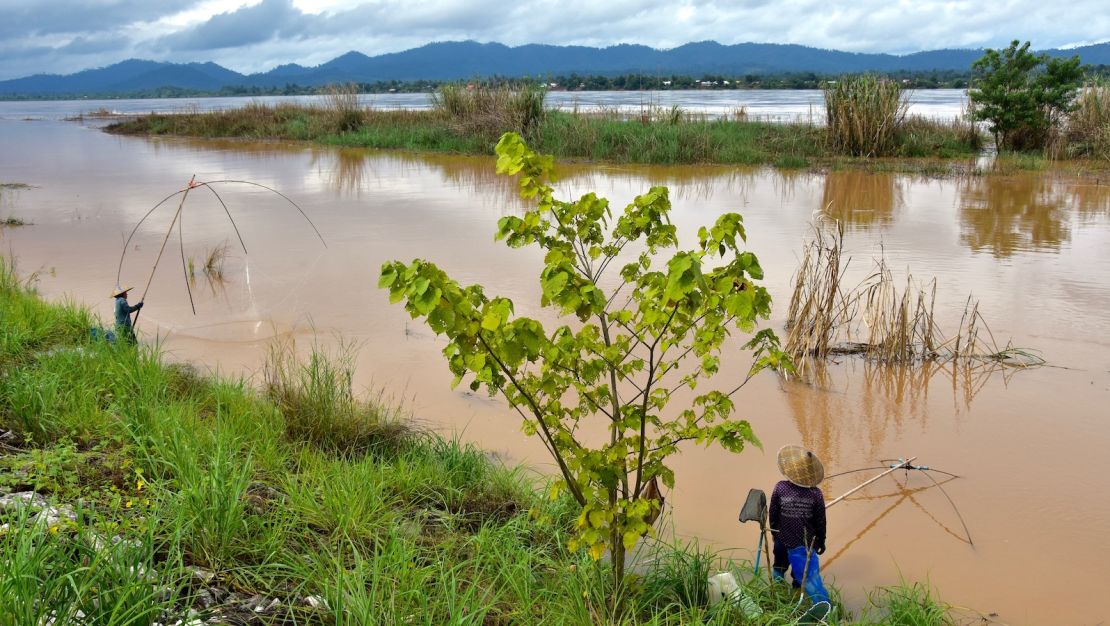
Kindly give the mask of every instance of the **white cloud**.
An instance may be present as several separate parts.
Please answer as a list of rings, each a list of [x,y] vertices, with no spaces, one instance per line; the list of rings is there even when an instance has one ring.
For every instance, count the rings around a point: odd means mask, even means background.
[[[248,0],[0,0],[0,79],[40,72],[72,72],[137,56],[170,61],[214,61],[240,72],[263,71],[281,63],[319,64],[352,49],[371,55],[398,51],[434,41],[471,39],[517,45],[528,43],[569,44],[601,46],[630,42],[666,49],[693,41],[793,43],[848,51],[905,53],[935,48],[1003,46],[1013,39],[1031,40],[1037,49],[1106,41],[1110,32],[1110,14],[1103,0],[1075,0],[1064,10],[1042,0],[1000,0],[989,4],[967,0],[683,0],[514,0]]]

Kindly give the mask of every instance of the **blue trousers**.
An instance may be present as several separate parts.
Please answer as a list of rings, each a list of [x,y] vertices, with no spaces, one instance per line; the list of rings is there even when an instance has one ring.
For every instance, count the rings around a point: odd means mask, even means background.
[[[774,560],[773,573],[776,579],[783,579],[788,563],[795,586],[801,586],[804,579],[804,591],[814,604],[821,602],[830,602],[830,598],[821,578],[818,555],[803,546],[788,549],[776,542],[774,548]]]

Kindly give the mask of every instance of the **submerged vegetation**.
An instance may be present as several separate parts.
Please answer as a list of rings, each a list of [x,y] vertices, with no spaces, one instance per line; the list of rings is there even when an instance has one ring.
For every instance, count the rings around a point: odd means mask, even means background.
[[[0,227],[17,227],[31,224],[20,217],[14,215],[0,216]],[[4,191],[14,191],[25,190],[33,187],[24,183],[12,183],[0,183],[0,200],[4,200]]]
[[[814,238],[805,244],[789,307],[785,350],[804,368],[810,358],[822,359],[833,355],[856,354],[877,362],[896,364],[929,361],[967,361],[1027,367],[1043,364],[1044,360],[1029,351],[1009,345],[999,347],[978,309],[978,303],[969,296],[957,331],[951,335],[945,334],[935,320],[936,278],[922,285],[908,275],[901,291],[894,281],[893,274],[883,258],[876,259],[873,271],[853,287],[845,287],[844,280],[850,260],[843,257],[843,226],[838,222],[833,227],[821,222],[814,227]]]
[[[232,110],[175,114],[151,114],[109,126],[111,132],[129,134],[307,140],[333,145],[490,154],[499,136],[506,131],[518,132],[539,150],[563,158],[635,163],[700,163],[781,164],[787,167],[800,167],[839,156],[873,154],[844,143],[815,120],[775,123],[750,119],[741,108],[732,115],[717,117],[689,113],[679,107],[661,108],[648,103],[632,114],[615,109],[560,111],[544,107],[544,87],[526,83],[515,87],[445,84],[434,95],[431,110],[384,110],[359,107],[353,86],[331,89],[323,106],[284,104],[272,106],[254,103]],[[978,132],[970,124],[899,118],[896,124],[884,127],[882,156],[919,157],[975,156],[982,147]],[[846,80],[836,93],[848,94],[871,83],[894,93],[903,112],[905,93],[896,83],[872,78]],[[844,111],[870,128],[884,126],[884,120],[866,120],[861,116],[874,114],[857,98],[858,105]]]
[[[800,613],[798,597],[787,585],[770,585],[747,569],[691,544],[644,541],[635,583],[626,589],[623,617],[613,620],[603,582],[608,566],[568,546],[577,509],[568,497],[548,498],[542,479],[497,464],[479,449],[420,430],[392,405],[359,399],[350,387],[350,361],[316,348],[303,360],[290,345],[274,348],[260,391],[245,381],[201,374],[192,367],[166,362],[156,349],[108,344],[89,335],[100,322],[78,304],[47,304],[17,278],[10,264],[0,262],[0,559],[0,612],[6,624],[91,623],[106,626],[203,621],[248,624],[681,624],[792,623]],[[706,572],[733,570],[763,616],[746,620],[737,604],[707,605]],[[897,617],[913,588],[875,596],[881,607],[858,623],[948,624],[948,611],[930,598],[927,621],[904,621]]]

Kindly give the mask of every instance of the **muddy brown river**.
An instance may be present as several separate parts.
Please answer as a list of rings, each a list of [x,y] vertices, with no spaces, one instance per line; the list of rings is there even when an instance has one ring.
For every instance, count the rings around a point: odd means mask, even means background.
[[[1037,350],[1050,365],[1029,370],[937,366],[892,369],[845,356],[799,381],[762,373],[738,395],[738,408],[765,445],[737,456],[691,445],[676,459],[670,528],[747,559],[756,547],[758,529],[735,521],[749,487],[771,488],[778,478],[773,454],[781,445],[800,442],[819,452],[829,473],[882,464],[878,460],[915,455],[920,463],[964,476],[943,486],[966,520],[973,546],[947,499],[921,475],[898,472],[831,509],[825,569],[854,609],[867,605],[866,589],[900,581],[929,581],[945,600],[1011,624],[1098,624],[1110,615],[1102,593],[1110,578],[1110,306],[1110,185],[1043,172],[937,180],[900,174],[834,171],[825,175],[717,167],[567,166],[557,187],[564,197],[595,189],[619,207],[652,184],[669,185],[680,235],[691,246],[697,229],[728,209],[741,212],[776,305],[771,325],[781,332],[795,269],[816,212],[825,208],[844,223],[851,271],[862,277],[881,252],[899,277],[938,278],[937,322],[953,332],[970,293],[999,342]],[[519,418],[499,400],[453,391],[438,340],[375,287],[382,261],[420,257],[435,261],[464,283],[477,282],[516,301],[519,314],[537,315],[539,256],[534,250],[512,250],[492,240],[497,217],[521,210],[509,184],[493,175],[493,159],[325,149],[305,146],[114,137],[75,122],[0,120],[0,182],[23,182],[35,187],[0,195],[0,217],[15,215],[34,225],[0,230],[0,243],[25,275],[36,271],[41,294],[87,303],[107,319],[123,240],[146,210],[190,180],[243,179],[277,188],[303,206],[328,242],[325,249],[295,211],[269,192],[231,183],[217,188],[238,220],[249,254],[233,249],[222,286],[198,278],[194,292],[197,314],[190,313],[176,239],[172,239],[149,291],[139,328],[146,341],[159,336],[168,355],[230,374],[256,372],[271,341],[291,338],[301,346],[341,339],[359,344],[357,386],[392,397],[428,426],[476,443],[510,462],[551,469],[540,442],[521,433]],[[211,195],[193,192],[184,211],[185,256],[196,260],[235,235]],[[141,291],[175,207],[165,208],[139,229],[123,265],[123,280]],[[826,496],[838,495],[863,481],[867,472],[827,480]],[[740,376],[746,360],[738,354],[721,376]]]

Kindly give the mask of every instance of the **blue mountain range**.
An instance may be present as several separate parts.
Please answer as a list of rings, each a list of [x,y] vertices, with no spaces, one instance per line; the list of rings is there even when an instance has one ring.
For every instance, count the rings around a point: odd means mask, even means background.
[[[228,86],[272,88],[286,85],[317,86],[331,83],[467,79],[480,76],[539,77],[577,73],[581,75],[613,75],[642,73],[658,76],[681,75],[751,75],[804,72],[823,74],[945,70],[966,71],[983,53],[983,49],[943,49],[903,55],[855,53],[784,44],[747,43],[724,45],[712,41],[691,43],[664,51],[640,45],[623,44],[602,48],[532,44],[512,47],[501,44],[464,41],[432,43],[401,52],[370,56],[351,51],[316,67],[284,64],[265,72],[244,75],[213,63],[173,63],[134,59],[68,75],[36,75],[0,82],[0,96],[123,94],[169,87],[191,90],[217,91]],[[1064,50],[1044,50],[1051,56],[1079,56],[1084,64],[1110,65],[1110,42]]]

